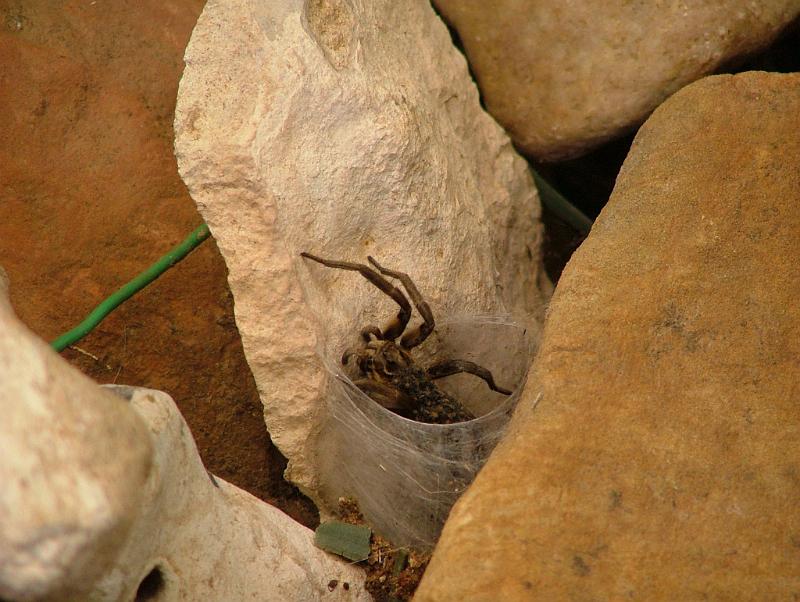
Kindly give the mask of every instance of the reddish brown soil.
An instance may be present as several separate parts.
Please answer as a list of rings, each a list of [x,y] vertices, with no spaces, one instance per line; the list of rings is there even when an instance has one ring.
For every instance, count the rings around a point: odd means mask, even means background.
[[[204,0],[120,0],[112,3],[88,0],[0,0],[0,262],[10,277],[12,302],[20,318],[36,333],[48,341],[77,324],[98,303],[188,235],[202,221],[178,174],[172,150],[172,121],[183,52]],[[281,478],[285,462],[268,438],[254,382],[244,359],[223,260],[211,240],[160,279],[121,306],[77,346],[97,359],[70,349],[62,356],[101,383],[114,382],[163,389],[175,399],[190,427],[208,470],[279,507],[308,526],[317,523],[315,507]]]

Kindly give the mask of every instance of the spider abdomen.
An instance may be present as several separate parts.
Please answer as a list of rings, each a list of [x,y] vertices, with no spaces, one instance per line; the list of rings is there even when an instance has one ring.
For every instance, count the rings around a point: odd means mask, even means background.
[[[443,391],[432,381],[422,369],[412,365],[392,376],[392,385],[413,401],[414,405],[411,411],[411,418],[420,422],[436,424],[450,424],[470,420],[476,418],[463,405]]]

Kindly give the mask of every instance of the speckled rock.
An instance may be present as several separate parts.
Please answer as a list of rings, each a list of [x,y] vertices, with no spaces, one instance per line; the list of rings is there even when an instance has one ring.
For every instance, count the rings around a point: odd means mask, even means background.
[[[800,344],[800,135],[800,75],[750,73],[706,78],[685,88],[656,110],[637,135],[610,202],[564,272],[554,295],[534,371],[539,384],[526,389],[508,435],[454,509],[415,600],[743,600],[792,599],[800,593],[800,391],[798,385]]]
[[[176,153],[181,174],[213,234],[226,261],[245,352],[258,385],[272,439],[289,459],[288,476],[319,502],[317,455],[325,437],[325,401],[330,382],[318,353],[337,361],[368,323],[382,324],[397,311],[395,304],[356,274],[332,270],[299,258],[303,250],[328,258],[361,262],[372,254],[388,267],[410,273],[439,319],[456,313],[512,314],[532,326],[539,318],[547,283],[540,266],[539,202],[529,172],[502,130],[482,109],[463,57],[453,48],[447,29],[426,1],[353,3],[343,1],[273,2],[209,1],[188,46],[176,112]]]
[[[508,130],[518,147],[537,159],[556,160],[578,155],[639,125],[660,102],[683,86],[717,69],[723,63],[768,44],[800,11],[799,0],[774,0],[746,3],[739,0],[693,0],[682,2],[579,2],[514,0],[486,3],[475,0],[434,0],[434,4],[458,31],[490,113]]]

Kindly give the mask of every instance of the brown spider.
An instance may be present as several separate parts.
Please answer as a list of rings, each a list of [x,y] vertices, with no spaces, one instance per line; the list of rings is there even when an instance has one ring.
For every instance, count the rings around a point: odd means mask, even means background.
[[[434,384],[433,380],[463,372],[473,374],[483,379],[492,390],[509,396],[511,392],[496,385],[490,371],[470,361],[460,360],[444,360],[424,369],[417,366],[410,355],[410,350],[424,342],[434,329],[435,323],[431,310],[408,275],[384,268],[371,256],[367,259],[378,271],[363,264],[324,259],[305,252],[300,255],[331,268],[356,271],[401,306],[398,314],[383,330],[371,324],[360,331],[363,342],[359,348],[345,351],[341,360],[344,365],[353,357],[364,378],[354,381],[355,385],[379,404],[402,416],[426,423],[448,424],[476,418],[458,402]],[[386,276],[399,279],[424,322],[403,334],[411,316],[411,305],[402,291],[387,280]]]

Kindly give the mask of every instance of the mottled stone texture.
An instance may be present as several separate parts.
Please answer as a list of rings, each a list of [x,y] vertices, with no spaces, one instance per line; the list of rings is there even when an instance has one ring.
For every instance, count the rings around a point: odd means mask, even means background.
[[[288,475],[317,500],[319,439],[328,431],[324,424],[329,380],[317,352],[337,360],[366,324],[384,324],[398,306],[355,273],[332,270],[300,259],[301,250],[334,259],[363,262],[370,253],[388,267],[411,274],[439,319],[456,314],[511,314],[533,326],[540,314],[546,283],[540,267],[539,202],[527,167],[497,124],[482,109],[463,57],[453,48],[448,31],[425,0],[394,2],[212,0],[207,4],[188,45],[176,112],[176,152],[180,173],[212,231],[227,264],[243,345],[265,406],[266,421],[273,440],[289,459]]]
[[[710,77],[685,88],[658,108],[640,131],[619,176],[611,201],[563,274],[551,304],[533,383],[524,394],[510,431],[466,495],[456,504],[415,600],[745,600],[792,599],[800,594],[800,403],[799,373],[800,337],[800,75],[747,74]],[[544,396],[535,410],[530,406],[541,390]]]
[[[434,0],[434,4],[458,31],[490,113],[507,129],[519,148],[537,159],[555,160],[577,155],[640,124],[665,98],[687,84],[717,69],[721,64],[768,44],[800,11],[800,0],[769,0],[751,3],[740,0],[705,0],[630,2],[539,0],[501,0],[489,3],[472,0]]]

